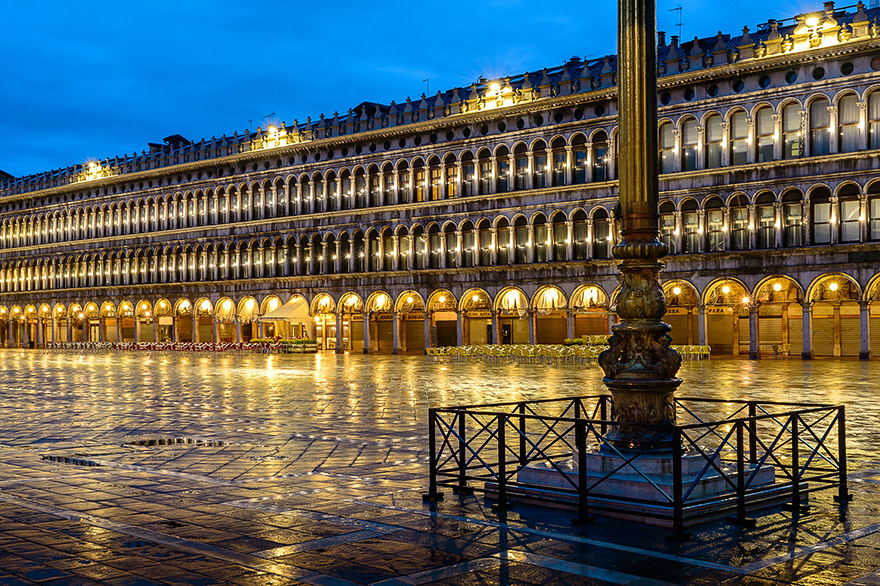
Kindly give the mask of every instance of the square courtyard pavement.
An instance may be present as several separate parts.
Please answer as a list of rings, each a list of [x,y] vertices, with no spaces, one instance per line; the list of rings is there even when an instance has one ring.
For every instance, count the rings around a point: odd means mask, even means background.
[[[685,392],[699,390],[712,396],[763,397],[809,392],[813,402],[847,402],[851,433],[850,466],[853,501],[839,508],[829,491],[812,494],[809,515],[771,509],[758,516],[755,528],[739,528],[720,521],[695,528],[689,541],[667,541],[668,530],[604,518],[575,527],[568,512],[519,505],[497,514],[481,496],[452,496],[432,506],[421,501],[427,482],[427,407],[601,392],[601,374],[595,366],[434,363],[422,356],[206,356],[146,354],[81,354],[4,350],[0,360],[0,584],[208,585],[215,584],[265,585],[594,584],[662,585],[673,584],[823,584],[880,585],[880,427],[877,382],[880,366],[852,361],[772,361],[714,360],[684,365]]]

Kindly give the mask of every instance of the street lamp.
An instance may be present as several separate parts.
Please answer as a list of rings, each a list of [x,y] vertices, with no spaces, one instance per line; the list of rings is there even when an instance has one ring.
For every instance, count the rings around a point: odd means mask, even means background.
[[[613,249],[613,256],[621,261],[619,265],[621,283],[617,303],[617,313],[621,322],[613,326],[609,347],[598,358],[605,375],[604,382],[612,394],[612,419],[620,424],[613,426],[604,437],[614,448],[659,451],[672,451],[675,419],[674,392],[682,381],[675,377],[681,362],[681,355],[671,347],[670,326],[661,321],[668,305],[659,282],[659,273],[663,266],[658,260],[668,253],[668,247],[660,241],[658,201],[659,197],[656,74],[656,0],[618,0],[618,93],[620,138],[619,163],[619,198],[621,210],[621,240]]]

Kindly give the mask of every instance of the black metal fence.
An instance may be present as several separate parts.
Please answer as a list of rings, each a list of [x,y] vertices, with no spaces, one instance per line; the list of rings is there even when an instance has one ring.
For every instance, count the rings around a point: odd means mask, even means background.
[[[580,521],[588,520],[591,509],[638,517],[672,527],[675,533],[683,536],[685,526],[728,514],[731,522],[748,523],[747,510],[782,502],[801,511],[808,492],[836,487],[835,501],[848,501],[844,406],[807,403],[676,398],[677,424],[672,428],[610,421],[612,403],[609,394],[562,399],[513,402],[429,409],[430,483],[425,500],[440,500],[444,486],[459,494],[480,491],[497,499],[496,509],[509,507],[512,498],[575,507]],[[614,424],[661,428],[673,442],[660,471],[656,452],[651,445],[636,450],[618,448],[604,437]],[[637,481],[638,490],[621,490],[616,484],[622,477]],[[606,464],[596,468],[597,457]],[[713,490],[704,489],[711,482]]]

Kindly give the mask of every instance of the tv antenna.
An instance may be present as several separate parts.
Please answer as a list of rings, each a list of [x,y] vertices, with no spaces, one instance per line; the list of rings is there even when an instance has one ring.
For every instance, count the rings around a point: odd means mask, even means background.
[[[680,44],[683,40],[682,35],[682,17],[683,9],[680,5],[675,8],[668,10],[671,12],[678,11],[679,21],[677,25],[678,29],[678,35]]]
[[[429,78],[427,78],[421,81],[424,83],[426,83],[426,96],[430,96],[430,82]]]

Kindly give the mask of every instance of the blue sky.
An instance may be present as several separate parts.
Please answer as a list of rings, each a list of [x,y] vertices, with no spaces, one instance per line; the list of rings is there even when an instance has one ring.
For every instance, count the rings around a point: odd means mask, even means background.
[[[616,2],[597,2],[496,0],[469,2],[286,2],[266,0],[107,2],[72,3],[67,1],[7,2],[3,2],[3,29],[0,44],[0,170],[20,176],[105,157],[137,152],[173,133],[197,140],[261,125],[345,111],[364,100],[385,103],[419,96],[430,82],[431,92],[467,85],[483,75],[488,78],[559,65],[571,57],[594,58],[616,51]],[[821,1],[713,2],[706,0],[659,0],[658,29],[677,34],[678,13],[668,9],[683,6],[683,38],[706,37],[720,30],[733,35],[771,19],[822,9]]]

